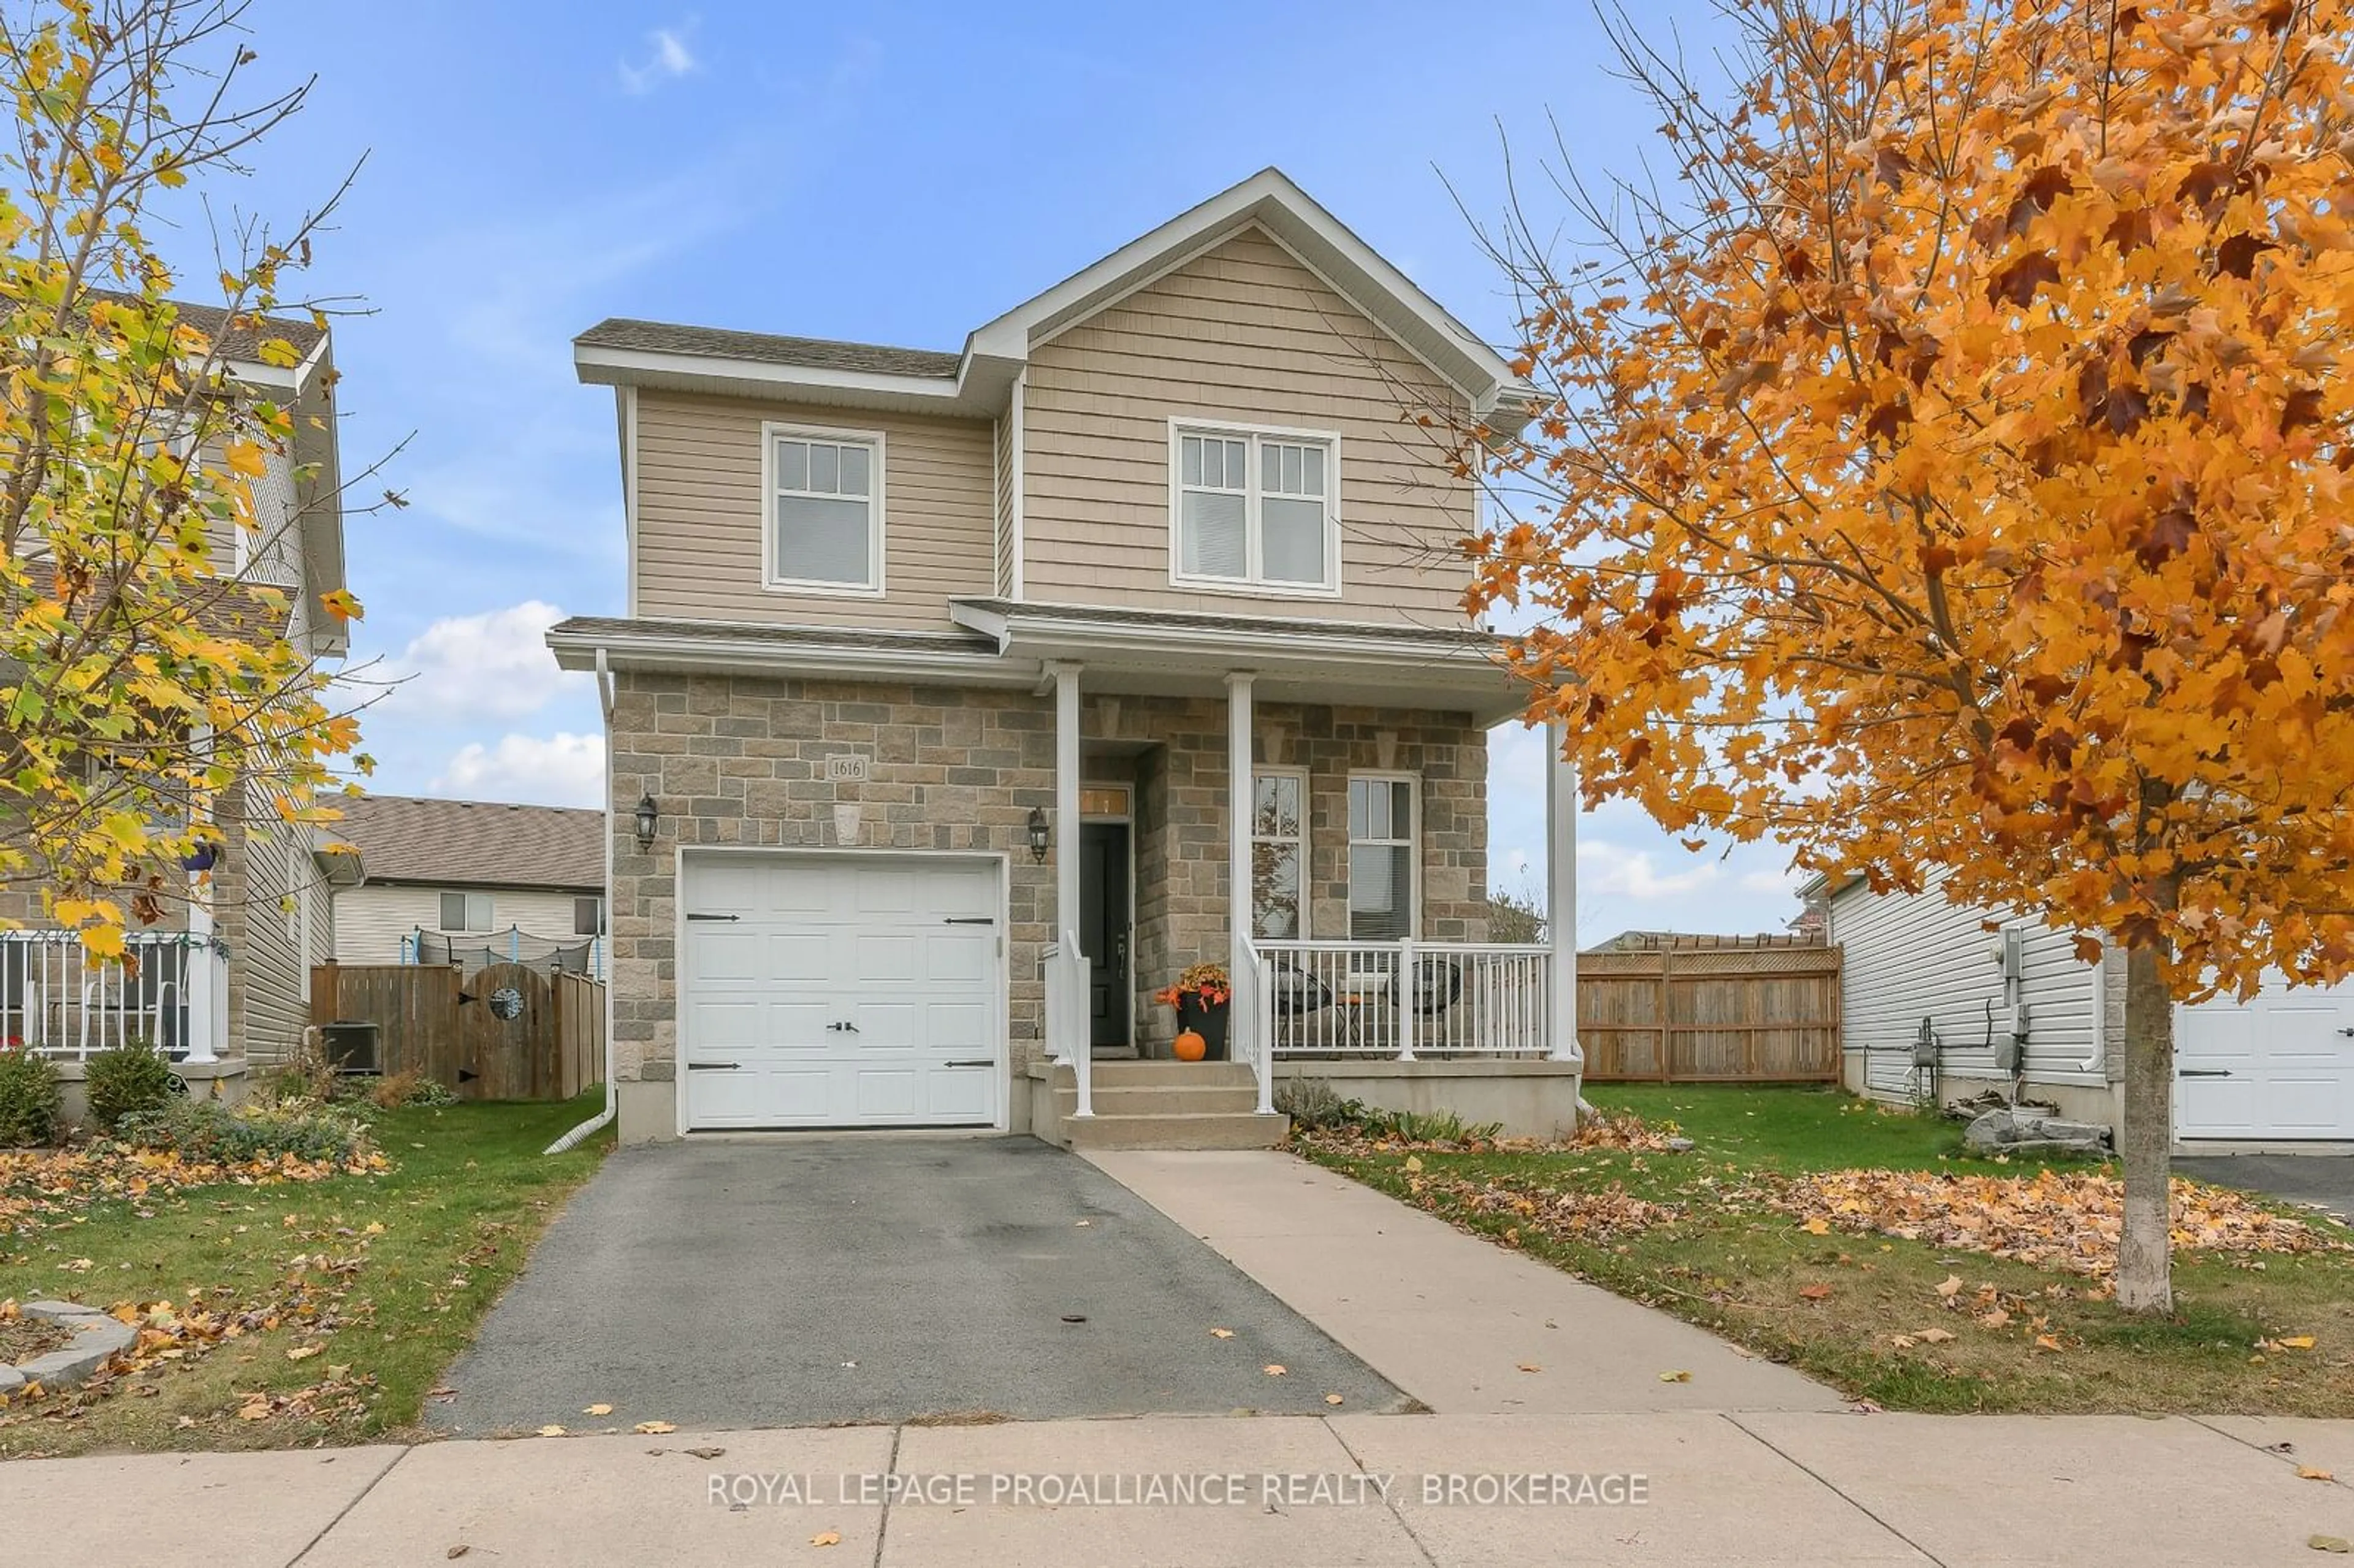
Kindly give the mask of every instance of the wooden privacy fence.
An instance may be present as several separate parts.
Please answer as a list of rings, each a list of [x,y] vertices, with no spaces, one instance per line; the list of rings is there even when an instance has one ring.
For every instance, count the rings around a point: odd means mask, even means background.
[[[1585,1078],[1594,1081],[1713,1082],[1839,1081],[1841,1046],[1840,954],[1838,948],[1808,945],[1747,948],[1676,948],[1580,953],[1577,961],[1578,1039],[1585,1058]]]
[[[467,976],[451,965],[342,965],[329,962],[313,970],[312,1021],[316,1025],[358,1021],[376,1024],[378,1066],[386,1075],[413,1069],[470,1099],[565,1099],[601,1081],[604,1057],[604,987],[582,974],[546,972],[518,964],[493,964]]]

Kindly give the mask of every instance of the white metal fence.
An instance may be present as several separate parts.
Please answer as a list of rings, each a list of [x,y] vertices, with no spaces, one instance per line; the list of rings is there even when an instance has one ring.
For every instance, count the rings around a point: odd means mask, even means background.
[[[133,1042],[148,1043],[178,1058],[202,1063],[215,1059],[228,1038],[227,950],[217,939],[183,933],[133,933],[122,962],[106,962],[90,958],[79,936],[69,931],[0,930],[0,1042],[15,1040],[46,1054],[76,1058]]]
[[[1259,961],[1257,1006],[1260,1037],[1276,1057],[1542,1056],[1550,1053],[1547,995],[1548,950],[1543,945],[1260,941],[1254,946]]]

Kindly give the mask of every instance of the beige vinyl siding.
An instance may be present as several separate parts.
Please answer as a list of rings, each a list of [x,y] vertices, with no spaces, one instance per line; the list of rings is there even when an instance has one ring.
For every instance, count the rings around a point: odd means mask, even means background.
[[[441,887],[370,884],[335,893],[334,960],[348,964],[390,964],[403,961],[402,942],[419,930],[440,931]],[[525,935],[569,945],[578,939],[573,935],[575,896],[589,895],[544,888],[452,887],[447,890],[488,893],[493,902],[492,924],[499,934],[518,926]],[[601,951],[592,959],[593,971],[602,973]]]
[[[1462,397],[1261,231],[1246,230],[1032,351],[1023,410],[1023,574],[1028,599],[1240,613],[1458,625],[1468,574],[1453,546],[1476,518],[1474,487],[1447,471],[1439,435],[1401,415],[1461,407]],[[1338,598],[1266,596],[1173,588],[1171,582],[1171,418],[1331,431],[1341,436],[1341,592]]]
[[[249,482],[257,530],[245,533],[232,518],[207,518],[207,534],[214,569],[224,574],[234,571],[239,534],[243,532],[248,565],[241,576],[247,581],[290,588],[300,587],[302,556],[300,546],[298,478],[291,450],[265,450],[263,473]],[[206,460],[217,469],[222,461],[216,449]]]
[[[307,970],[302,942],[300,902],[302,888],[318,877],[303,829],[279,827],[266,834],[237,826],[230,831],[214,885],[217,930],[228,946],[228,1006],[232,1050],[261,1062],[281,1060],[298,1043],[308,1022]]]
[[[642,617],[747,622],[830,623],[887,628],[949,629],[949,598],[987,596],[995,581],[991,424],[987,421],[694,396],[647,389],[639,393],[637,613]],[[763,587],[762,425],[769,422],[817,429],[884,433],[885,596],[841,597]]]

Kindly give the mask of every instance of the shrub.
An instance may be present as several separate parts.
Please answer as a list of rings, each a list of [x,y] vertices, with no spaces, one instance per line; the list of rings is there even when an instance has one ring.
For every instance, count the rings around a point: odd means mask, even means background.
[[[1279,1080],[1273,1096],[1274,1108],[1288,1117],[1296,1128],[1313,1131],[1353,1123],[1367,1113],[1360,1102],[1341,1098],[1327,1081],[1318,1078],[1300,1077]]]
[[[327,1058],[317,1029],[306,1029],[297,1042],[277,1063],[258,1074],[254,1090],[260,1099],[273,1104],[290,1106],[322,1105],[334,1097],[342,1082]]]
[[[101,1130],[112,1132],[125,1117],[161,1110],[174,1099],[177,1086],[167,1058],[149,1044],[135,1042],[97,1053],[86,1060],[85,1085],[91,1118]]]
[[[282,1105],[250,1104],[238,1108],[210,1100],[176,1100],[157,1110],[128,1117],[117,1130],[119,1139],[141,1148],[175,1151],[186,1160],[228,1163],[275,1160],[288,1154],[303,1160],[344,1163],[369,1152],[371,1145],[366,1125],[349,1113]]]
[[[12,1038],[0,1044],[0,1149],[46,1144],[55,1140],[61,1097],[58,1070],[47,1057],[25,1048],[21,1041]]]
[[[366,1087],[366,1098],[378,1109],[392,1110],[411,1107],[437,1107],[456,1104],[458,1097],[448,1086],[415,1069],[406,1069],[375,1080]]]
[[[1366,1136],[1416,1144],[1469,1144],[1494,1142],[1502,1132],[1502,1122],[1467,1123],[1453,1110],[1426,1113],[1394,1112],[1360,1107],[1352,1119]]]

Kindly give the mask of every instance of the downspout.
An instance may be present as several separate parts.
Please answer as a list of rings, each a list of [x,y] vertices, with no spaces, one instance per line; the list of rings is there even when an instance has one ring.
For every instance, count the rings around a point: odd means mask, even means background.
[[[595,651],[595,675],[605,729],[608,782],[605,811],[603,922],[609,959],[610,930],[613,921],[613,812],[611,776],[615,694],[606,650],[600,646]],[[604,988],[604,1107],[598,1115],[566,1132],[543,1152],[549,1155],[565,1153],[614,1121],[618,1107],[614,1049],[614,980],[609,961]]]

